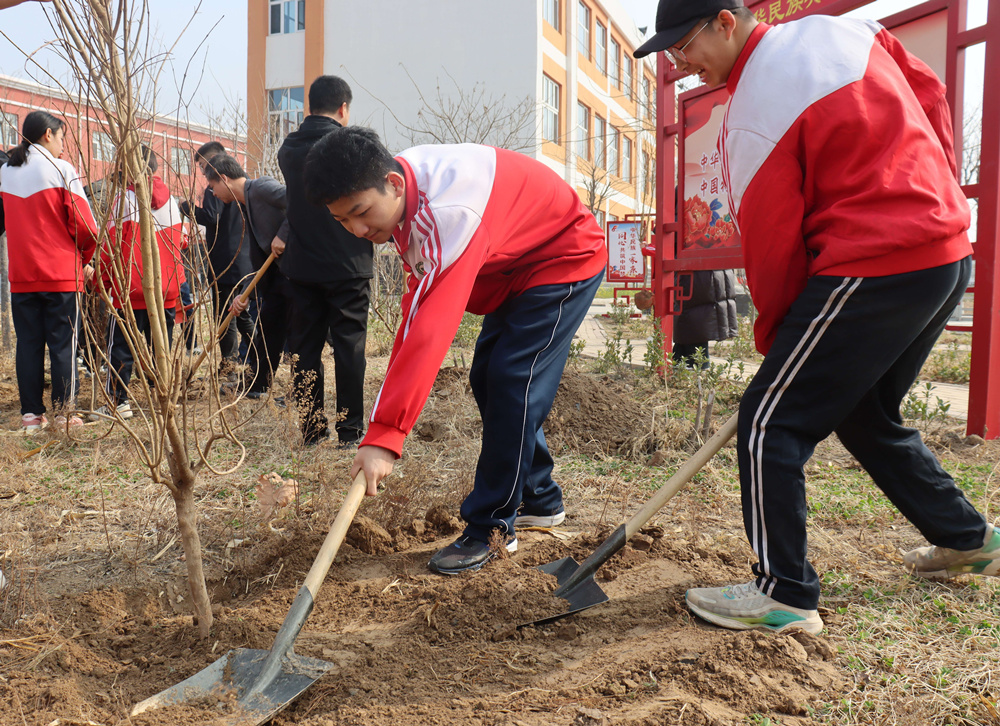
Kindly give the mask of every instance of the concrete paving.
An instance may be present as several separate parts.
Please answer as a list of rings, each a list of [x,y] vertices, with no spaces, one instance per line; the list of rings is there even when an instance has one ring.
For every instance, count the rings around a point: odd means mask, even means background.
[[[588,314],[577,333],[576,338],[584,341],[583,356],[597,358],[606,351],[607,335],[603,316],[611,312],[613,300],[608,298],[595,299]],[[935,405],[937,397],[949,404],[948,415],[965,421],[968,416],[968,403],[969,389],[968,385],[932,382],[931,407]],[[647,347],[647,340],[632,339],[632,364],[642,365]],[[757,364],[745,361],[745,371],[752,374],[757,370]],[[725,364],[727,360],[713,356],[710,360],[715,364]],[[920,382],[921,392],[925,382]],[[713,343],[709,348],[715,348]]]

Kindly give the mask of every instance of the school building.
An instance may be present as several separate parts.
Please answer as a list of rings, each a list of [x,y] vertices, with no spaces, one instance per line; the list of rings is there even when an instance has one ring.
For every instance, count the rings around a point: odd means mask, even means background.
[[[58,89],[0,74],[0,147],[6,150],[18,144],[24,119],[33,109],[46,111],[63,120],[65,125],[65,146],[63,158],[72,163],[88,183],[103,179],[114,156],[114,149],[100,110]],[[246,159],[246,146],[244,137],[231,132],[164,116],[143,119],[140,129],[141,139],[157,154],[159,165],[158,172],[176,196],[186,196],[192,188],[199,196],[205,180],[200,174],[195,174],[194,153],[202,144],[210,140],[218,140],[245,165]]]
[[[250,159],[269,159],[284,136],[299,124],[307,112],[307,87],[319,74],[339,75],[351,85],[354,94],[350,124],[374,127],[391,151],[434,141],[477,141],[503,145],[544,161],[574,186],[602,224],[638,212],[652,212],[655,147],[655,65],[634,60],[630,52],[641,42],[639,30],[618,0],[507,0],[501,4],[446,0],[430,3],[369,0],[362,6],[346,0],[248,0],[248,146]]]

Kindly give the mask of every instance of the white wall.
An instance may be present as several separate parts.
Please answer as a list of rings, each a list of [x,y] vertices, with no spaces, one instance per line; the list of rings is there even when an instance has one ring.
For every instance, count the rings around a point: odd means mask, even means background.
[[[304,31],[295,33],[267,35],[266,42],[265,76],[267,89],[303,86],[305,35]]]
[[[540,0],[505,0],[501,3],[478,0],[397,0],[327,0],[325,4],[325,36],[324,73],[341,76],[351,85],[354,95],[351,124],[371,126],[381,135],[390,151],[399,151],[410,145],[393,114],[403,123],[414,124],[421,102],[409,74],[426,97],[432,98],[439,82],[444,94],[456,94],[455,84],[467,91],[480,82],[496,100],[505,95],[511,106],[527,96],[535,97],[540,75]],[[267,47],[270,65],[271,46]]]

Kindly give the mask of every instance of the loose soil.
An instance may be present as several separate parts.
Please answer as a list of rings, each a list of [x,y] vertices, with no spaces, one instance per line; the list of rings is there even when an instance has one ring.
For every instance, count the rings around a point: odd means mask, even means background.
[[[410,724],[494,726],[632,724],[722,725],[744,723],[757,715],[783,724],[812,725],[811,706],[836,700],[853,682],[838,652],[836,609],[823,606],[829,636],[723,631],[692,618],[682,600],[689,586],[746,581],[750,554],[742,538],[737,491],[719,494],[710,502],[681,495],[596,576],[610,602],[544,626],[529,623],[563,611],[567,603],[551,595],[557,583],[535,566],[564,557],[586,558],[650,491],[581,475],[567,483],[568,518],[558,537],[547,531],[521,531],[518,550],[473,573],[443,578],[426,570],[427,559],[459,532],[458,504],[470,485],[480,431],[464,369],[444,369],[404,459],[380,497],[366,501],[296,643],[296,653],[331,662],[335,666],[275,719],[275,724],[395,726]],[[204,703],[128,717],[131,705],[188,677],[235,648],[268,649],[338,509],[351,456],[327,444],[311,450],[281,449],[310,496],[265,524],[252,500],[237,493],[252,491],[256,475],[205,486],[201,527],[216,615],[211,637],[200,641],[192,624],[179,545],[171,544],[171,512],[157,488],[139,472],[109,487],[104,505],[73,491],[53,494],[47,471],[63,466],[85,473],[90,463],[108,473],[128,459],[126,450],[64,441],[26,459],[29,442],[10,436],[0,442],[0,523],[11,585],[0,594],[0,724],[207,724],[222,718],[228,704]],[[549,441],[559,464],[563,456],[623,456],[643,464],[654,450],[668,467],[686,458],[686,440],[648,423],[655,418],[621,383],[572,368],[568,369],[549,421]],[[0,384],[0,404],[14,427],[17,394],[9,379]],[[817,454],[824,464],[847,463],[846,452],[830,442]],[[277,419],[247,433],[263,450]],[[912,533],[880,533],[888,547],[913,542]],[[146,493],[143,507],[128,512],[127,487]],[[732,464],[731,450],[705,470],[707,478]],[[816,559],[837,556],[836,542],[819,544]],[[952,451],[965,443],[945,436],[938,443]],[[43,433],[29,443],[43,445],[59,435]],[[377,363],[370,368],[373,387],[380,373]]]

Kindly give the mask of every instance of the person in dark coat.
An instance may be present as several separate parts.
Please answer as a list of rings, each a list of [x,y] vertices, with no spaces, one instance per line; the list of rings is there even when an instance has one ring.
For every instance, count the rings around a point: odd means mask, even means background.
[[[181,213],[192,218],[206,229],[205,242],[210,265],[212,298],[216,324],[220,323],[225,315],[238,287],[251,270],[249,245],[244,244],[244,219],[236,202],[225,204],[216,198],[210,187],[206,187],[201,207],[192,207],[186,200],[180,204]],[[240,358],[240,346],[238,335],[242,337],[244,349],[248,349],[253,336],[254,321],[248,310],[233,319],[219,342],[223,359],[221,371],[231,377]],[[210,158],[226,151],[219,142],[212,141],[202,145],[196,153],[196,160],[203,172]]]
[[[700,270],[679,275],[679,284],[682,289],[682,313],[675,319],[674,330],[673,360],[692,369],[700,359],[702,370],[709,367],[708,342],[712,340],[725,340],[735,337],[738,331],[735,281],[735,275],[732,270]]]
[[[305,193],[304,174],[307,156],[315,144],[332,130],[347,125],[352,94],[348,84],[336,76],[321,76],[309,87],[309,114],[297,130],[288,135],[278,152],[278,162],[287,186],[287,208],[288,234],[281,270],[288,277],[292,311],[288,332],[289,351],[297,358],[293,368],[293,382],[305,444],[316,444],[329,436],[328,420],[324,412],[324,371],[321,355],[329,334],[334,353],[337,407],[336,428],[341,447],[353,447],[363,435],[365,352],[371,278],[373,274],[373,242],[353,236],[324,207],[310,203]]]
[[[268,175],[249,180],[240,164],[232,157],[221,154],[213,157],[205,168],[206,178],[217,199],[226,203],[237,201],[244,211],[251,261],[255,272],[261,268],[272,251],[278,256],[284,252],[287,233],[285,186]],[[290,300],[288,296],[288,280],[279,269],[280,261],[275,261],[254,289],[253,296],[257,298],[259,314],[248,358],[248,371],[244,377],[244,396],[253,399],[265,397],[270,387],[274,372],[279,364],[286,339],[290,312]],[[233,304],[234,311],[241,312],[250,304],[250,299],[242,307],[237,299]]]

